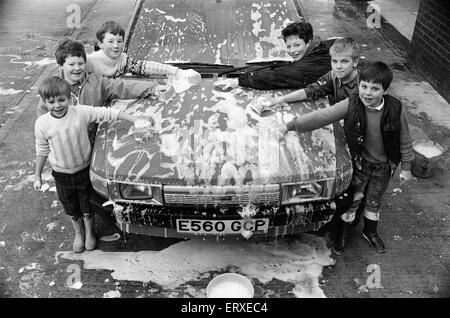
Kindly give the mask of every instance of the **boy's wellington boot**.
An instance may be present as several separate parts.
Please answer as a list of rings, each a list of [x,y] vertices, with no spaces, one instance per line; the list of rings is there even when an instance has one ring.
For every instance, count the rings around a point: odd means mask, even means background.
[[[353,228],[357,227],[360,222],[361,218],[363,214],[364,209],[364,205],[362,204],[361,204],[356,211],[355,218],[353,222],[351,223],[352,227]]]
[[[378,221],[371,220],[365,217],[364,218],[364,228],[362,234],[363,238],[368,241],[368,242],[372,248],[377,249],[378,253],[383,253],[386,251],[386,247],[384,243],[377,233],[377,227]]]
[[[85,249],[87,250],[91,250],[95,249],[97,241],[96,239],[94,227],[94,218],[93,214],[84,214],[83,218],[86,235],[85,233]]]
[[[75,237],[73,243],[73,251],[77,253],[83,252],[85,247],[85,235],[83,219],[79,218],[76,222],[72,218],[72,223],[75,233]]]
[[[333,246],[332,251],[337,255],[341,255],[344,253],[345,245],[347,238],[351,228],[351,223],[345,222],[341,219],[339,218],[336,231],[335,234]]]

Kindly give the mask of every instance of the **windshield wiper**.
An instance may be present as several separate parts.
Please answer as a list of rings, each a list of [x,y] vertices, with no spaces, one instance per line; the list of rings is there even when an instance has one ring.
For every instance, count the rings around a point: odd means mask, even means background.
[[[288,61],[273,60],[271,61],[247,62],[245,63],[248,65],[241,67],[237,67],[233,69],[226,70],[220,73],[219,77],[227,74],[231,75],[238,76],[248,70],[256,71],[259,70],[266,68],[277,67],[291,62]]]
[[[236,68],[232,65],[222,64],[209,63],[193,62],[179,62],[175,63],[166,63],[183,69],[186,68],[191,68],[195,67],[202,68],[224,68],[229,69]]]

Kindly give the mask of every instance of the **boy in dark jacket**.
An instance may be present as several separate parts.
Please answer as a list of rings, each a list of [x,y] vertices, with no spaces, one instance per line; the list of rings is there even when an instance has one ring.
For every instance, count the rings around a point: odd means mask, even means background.
[[[358,93],[359,73],[357,67],[359,59],[359,48],[355,41],[351,38],[338,38],[330,48],[331,64],[331,70],[314,83],[307,85],[307,87],[290,93],[289,94],[275,97],[267,97],[261,101],[262,107],[267,108],[279,104],[305,100],[309,98],[316,99],[323,97],[327,97],[331,106],[332,105],[349,97],[353,93]]]
[[[283,38],[289,55],[293,58],[293,62],[280,63],[269,66],[255,66],[247,69],[245,73],[236,78],[232,78],[222,79],[216,82],[215,86],[225,90],[239,86],[262,90],[275,89],[298,89],[306,87],[307,85],[316,81],[330,70],[330,57],[329,50],[334,40],[323,41],[318,37],[314,37],[311,24],[306,22],[294,22],[285,27],[282,31]]]
[[[346,212],[341,215],[340,221],[344,234],[340,243],[334,246],[342,251],[345,245],[346,235],[360,205],[364,207],[364,228],[362,234],[372,247],[382,254],[386,248],[384,243],[377,233],[377,226],[381,210],[381,199],[398,165],[401,161],[401,170],[399,176],[401,184],[413,178],[410,171],[413,158],[411,138],[409,132],[407,117],[400,101],[386,92],[393,78],[392,72],[386,64],[382,62],[369,63],[360,73],[359,92],[342,101],[337,103],[332,107],[321,109],[296,118],[287,124],[280,125],[280,131],[283,135],[288,131],[296,131],[300,133],[317,129],[344,118],[344,128],[353,163],[353,173],[352,184],[354,195],[354,201],[352,207]]]

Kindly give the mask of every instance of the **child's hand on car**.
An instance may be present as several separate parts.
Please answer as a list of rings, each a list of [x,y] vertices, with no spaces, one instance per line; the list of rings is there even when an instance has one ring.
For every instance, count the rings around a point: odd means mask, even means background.
[[[230,91],[235,88],[239,86],[238,79],[236,78],[221,78],[214,83],[213,87],[218,90],[226,92]]]
[[[172,85],[157,85],[156,84],[154,93],[160,100],[164,101],[168,101],[175,93],[175,91]]]
[[[201,83],[201,74],[192,69],[182,70],[184,69],[178,69],[177,73],[173,76],[172,81],[182,81],[187,83],[191,85],[197,85]],[[172,76],[169,76],[169,80],[170,78]]]
[[[154,119],[149,116],[141,115],[143,116],[135,116],[137,115],[133,116],[133,124],[135,128],[135,130],[138,129],[144,129],[142,128],[150,129],[154,127]]]
[[[273,97],[265,96],[260,100],[261,106],[265,109],[267,109],[279,103],[279,99],[277,97]]]
[[[141,141],[145,141],[150,140],[155,132],[155,123],[153,119],[151,117],[147,116],[141,116],[139,117],[134,117],[134,122],[133,120],[134,128],[134,136],[136,140]]]
[[[276,125],[275,123],[275,128],[278,132],[279,136],[279,138],[283,138],[286,134],[288,130],[287,127],[287,125],[283,123],[277,123]]]
[[[264,109],[273,109],[279,106],[286,106],[289,104],[285,102],[284,102],[281,97],[272,97],[266,96],[262,98],[260,102],[261,104]]]
[[[279,129],[281,135],[282,133],[283,137],[288,131],[287,125],[283,123],[284,124],[279,124]]]

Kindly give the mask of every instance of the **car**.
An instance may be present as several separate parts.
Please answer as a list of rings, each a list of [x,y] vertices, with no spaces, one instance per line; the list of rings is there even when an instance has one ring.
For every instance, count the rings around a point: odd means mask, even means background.
[[[237,76],[249,66],[285,63],[288,58],[280,32],[288,23],[299,19],[297,8],[289,1],[268,1],[263,4],[243,0],[231,1],[139,1],[127,34],[125,49],[131,57],[173,64],[184,69],[193,69],[201,74],[201,83],[185,88],[175,87],[176,94],[167,94],[166,98],[151,97],[135,100],[116,100],[111,103],[112,107],[153,120],[154,131],[141,134],[128,121],[106,122],[99,124],[91,162],[90,175],[93,187],[101,199],[97,203],[112,214],[118,227],[124,232],[154,236],[188,238],[197,237],[221,239],[230,238],[272,237],[317,230],[332,220],[335,212],[353,201],[346,191],[351,181],[352,165],[342,126],[339,122],[308,133],[289,132],[283,139],[277,134],[276,123],[287,122],[297,116],[329,105],[326,99],[293,103],[275,110],[258,111],[259,97],[286,94],[290,90],[257,90],[241,87],[226,92],[216,89],[215,82],[225,76]],[[132,79],[161,81],[165,79],[139,78],[129,75]]]

